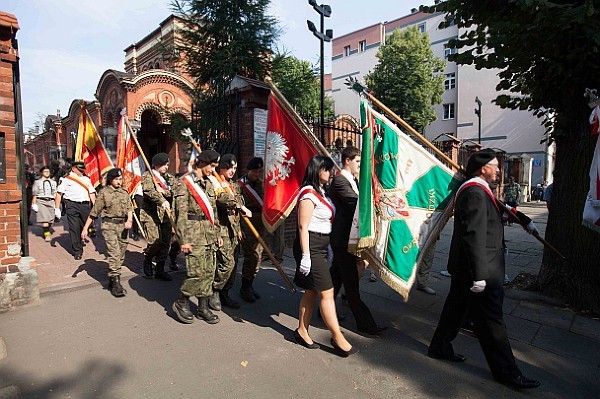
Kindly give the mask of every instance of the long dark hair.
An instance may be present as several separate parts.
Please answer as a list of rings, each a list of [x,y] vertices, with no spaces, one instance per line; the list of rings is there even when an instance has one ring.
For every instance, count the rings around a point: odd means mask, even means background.
[[[319,177],[320,170],[327,170],[331,171],[334,166],[334,162],[331,158],[320,155],[317,155],[312,157],[308,163],[302,184],[302,186],[310,185],[318,192],[323,196],[325,196],[325,192],[321,188]]]

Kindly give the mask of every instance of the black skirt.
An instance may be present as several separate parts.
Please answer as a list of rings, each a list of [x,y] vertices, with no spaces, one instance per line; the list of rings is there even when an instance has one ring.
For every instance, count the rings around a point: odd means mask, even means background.
[[[323,291],[333,288],[333,284],[329,270],[329,265],[327,259],[328,255],[329,235],[319,233],[309,232],[309,243],[311,259],[311,269],[307,276],[303,275],[299,270],[302,254],[299,237],[297,233],[293,248],[294,257],[296,261],[296,270],[294,282],[297,286],[306,290]]]

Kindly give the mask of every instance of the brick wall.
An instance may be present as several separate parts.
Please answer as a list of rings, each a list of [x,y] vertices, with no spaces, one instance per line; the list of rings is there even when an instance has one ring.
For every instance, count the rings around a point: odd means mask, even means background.
[[[13,15],[0,12],[0,133],[4,138],[5,145],[4,150],[6,166],[6,183],[0,183],[0,242],[0,280],[4,279],[3,275],[8,272],[17,272],[20,259],[20,205],[22,194],[17,181],[16,150],[15,123],[15,110],[13,80],[13,69],[18,60],[18,53],[14,46],[16,33],[19,28],[17,20]]]

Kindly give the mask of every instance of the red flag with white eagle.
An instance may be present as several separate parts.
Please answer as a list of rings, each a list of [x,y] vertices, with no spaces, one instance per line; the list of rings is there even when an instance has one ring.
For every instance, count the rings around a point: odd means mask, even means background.
[[[269,98],[266,143],[266,150],[264,168],[264,201],[262,213],[262,219],[267,230],[272,233],[294,208],[296,200],[304,175],[308,161],[319,152],[309,132],[305,132],[298,123],[299,116],[293,115],[294,111],[285,106],[283,102],[272,93]]]
[[[123,173],[123,183],[122,187],[132,194],[136,191],[141,181],[141,177],[146,168],[142,158],[142,153],[132,136],[133,134],[126,123],[127,115],[123,109],[118,129],[117,142],[117,167],[122,169]]]

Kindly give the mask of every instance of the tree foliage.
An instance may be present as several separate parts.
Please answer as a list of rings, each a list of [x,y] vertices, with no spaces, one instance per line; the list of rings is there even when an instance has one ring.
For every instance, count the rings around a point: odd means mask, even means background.
[[[173,0],[172,7],[185,20],[185,28],[181,33],[183,42],[178,49],[185,54],[184,65],[187,73],[195,79],[198,89],[220,91],[227,87],[235,75],[239,75],[261,80],[270,72],[272,65],[272,48],[279,34],[276,18],[267,14],[269,0]]]
[[[502,107],[528,109],[540,116],[550,110],[552,117],[547,125],[552,128],[556,144],[556,159],[552,197],[545,238],[568,258],[563,260],[545,250],[536,286],[545,293],[563,298],[576,307],[600,312],[600,269],[597,264],[600,257],[600,240],[598,234],[581,225],[582,211],[590,185],[588,173],[592,158],[595,141],[590,135],[590,128],[587,120],[590,110],[583,95],[586,87],[600,89],[600,32],[599,25],[600,11],[597,0],[446,0],[433,7],[423,7],[425,11],[446,13],[446,26],[454,22],[460,29],[461,34],[453,43],[460,50],[451,60],[461,64],[471,64],[478,68],[501,68],[497,89],[510,92],[497,96],[496,103]]]
[[[375,66],[374,70],[365,76],[365,81],[369,89],[373,90],[376,97],[404,119],[418,131],[423,131],[427,125],[436,119],[433,106],[442,102],[444,76],[440,73],[444,70],[445,62],[434,56],[427,34],[420,33],[416,26],[403,30],[394,32],[379,49],[377,56],[379,63]]]
[[[308,61],[302,60],[284,53],[277,53],[274,58],[273,63],[273,68],[271,76],[273,82],[291,104],[296,107],[297,111],[301,114],[306,115],[319,115],[320,111],[320,82],[315,74],[315,70]],[[333,102],[330,97],[325,97],[325,119],[334,115],[333,106]]]

